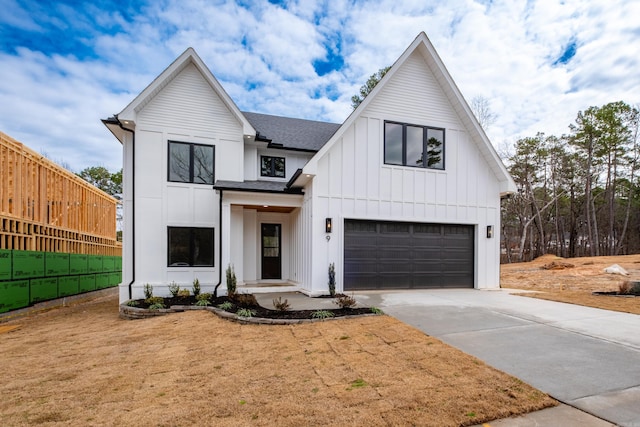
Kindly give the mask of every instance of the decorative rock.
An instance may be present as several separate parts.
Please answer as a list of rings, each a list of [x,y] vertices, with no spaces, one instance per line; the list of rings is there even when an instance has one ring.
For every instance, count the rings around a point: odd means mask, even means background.
[[[628,276],[629,274],[626,270],[617,264],[614,264],[604,269],[604,272],[610,274],[617,274],[621,275]]]

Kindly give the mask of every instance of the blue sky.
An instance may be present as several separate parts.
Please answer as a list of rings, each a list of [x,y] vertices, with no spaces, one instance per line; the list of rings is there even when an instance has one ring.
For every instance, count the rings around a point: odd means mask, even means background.
[[[487,132],[494,145],[503,153],[519,138],[542,132],[557,135],[566,134],[578,111],[620,100],[633,104],[640,103],[640,2],[619,0],[539,0],[517,1],[479,0],[376,0],[307,0],[257,1],[168,0],[150,1],[116,0],[76,1],[0,0],[0,131],[76,171],[98,164],[113,170],[121,168],[121,147],[99,120],[119,112],[189,45],[194,48],[242,110],[337,122],[343,121],[351,111],[350,98],[373,72],[394,62],[420,31],[427,33],[467,101],[479,95],[487,99],[497,119]]]

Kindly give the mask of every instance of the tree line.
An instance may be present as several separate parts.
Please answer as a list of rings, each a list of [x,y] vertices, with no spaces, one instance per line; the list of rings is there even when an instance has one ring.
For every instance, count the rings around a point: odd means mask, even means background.
[[[640,114],[639,109],[620,101],[578,112],[575,122],[569,125],[569,132],[559,137],[542,133],[517,140],[513,151],[503,159],[517,186],[517,192],[502,204],[502,262],[528,261],[547,253],[565,257],[620,255],[640,252],[640,181],[638,177],[640,150],[639,132]]]

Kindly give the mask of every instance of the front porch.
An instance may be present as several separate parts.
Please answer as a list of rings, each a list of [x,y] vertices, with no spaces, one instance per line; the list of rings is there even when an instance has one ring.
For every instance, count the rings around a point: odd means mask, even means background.
[[[308,286],[304,286],[303,273],[302,215],[304,196],[301,192],[270,191],[247,188],[231,188],[228,182],[223,189],[217,182],[216,187],[221,193],[221,268],[224,272],[229,265],[233,266],[236,275],[238,292],[247,293],[298,292],[309,293]],[[237,184],[246,186],[246,182]]]

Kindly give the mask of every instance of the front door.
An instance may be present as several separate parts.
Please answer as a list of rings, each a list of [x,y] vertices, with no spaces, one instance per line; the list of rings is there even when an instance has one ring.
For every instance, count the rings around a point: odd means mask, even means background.
[[[261,224],[261,231],[262,271],[262,279],[281,279],[281,224]]]

